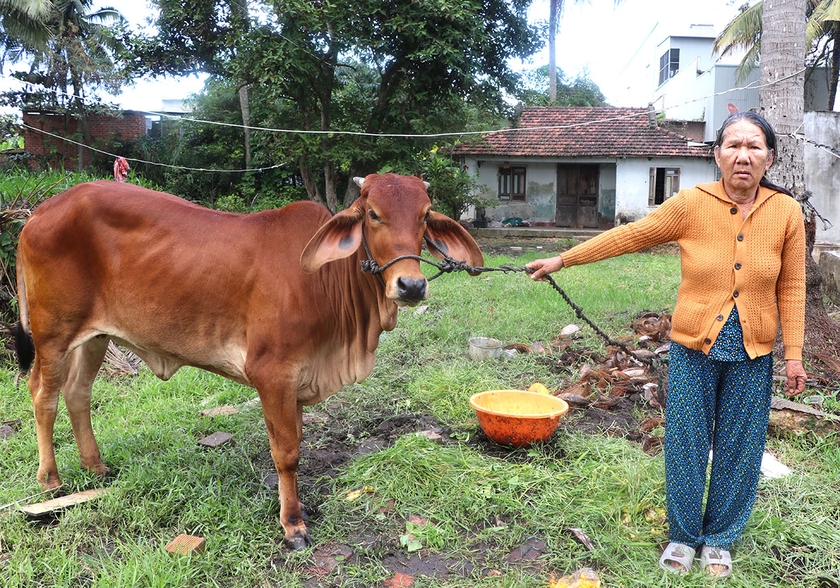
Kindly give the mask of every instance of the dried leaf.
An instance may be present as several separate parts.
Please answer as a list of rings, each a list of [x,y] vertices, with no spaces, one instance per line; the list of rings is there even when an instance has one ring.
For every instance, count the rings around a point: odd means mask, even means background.
[[[513,343],[515,344],[510,344],[504,347],[505,350],[514,350],[520,353],[526,354],[531,352],[531,348],[527,345],[520,343]]]
[[[562,393],[569,394],[579,396],[585,398],[591,395],[592,392],[590,383],[587,381],[580,381],[565,389]]]
[[[580,395],[572,393],[565,392],[559,394],[558,397],[565,401],[570,405],[577,406],[587,406],[591,404],[592,400],[584,397]]]
[[[664,443],[664,438],[658,437],[649,436],[644,439],[642,444],[642,448],[644,452],[650,455],[657,455],[662,447]]]
[[[662,408],[659,398],[658,391],[658,385],[654,383],[650,382],[643,385],[644,393],[644,397],[650,406],[657,409]]]
[[[640,424],[640,430],[644,432],[649,432],[659,427],[664,427],[665,421],[662,417],[653,417],[647,419]]]
[[[546,353],[546,350],[542,343],[537,341],[538,342],[533,342],[530,347],[531,352],[535,353],[539,353],[543,354]]]

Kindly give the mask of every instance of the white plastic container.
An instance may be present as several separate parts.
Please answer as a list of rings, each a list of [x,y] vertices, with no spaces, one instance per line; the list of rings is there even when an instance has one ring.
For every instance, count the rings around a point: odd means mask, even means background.
[[[502,350],[502,345],[500,341],[494,338],[480,337],[474,337],[469,339],[469,357],[474,360],[495,359],[501,358]]]

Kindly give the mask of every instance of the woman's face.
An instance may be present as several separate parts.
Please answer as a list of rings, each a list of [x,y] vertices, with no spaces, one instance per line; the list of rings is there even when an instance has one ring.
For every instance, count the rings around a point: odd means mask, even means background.
[[[721,144],[715,148],[715,156],[716,162],[721,171],[723,182],[727,189],[739,194],[755,193],[761,179],[773,162],[774,153],[767,146],[764,134],[760,127],[749,121],[742,119],[733,123],[725,129]]]

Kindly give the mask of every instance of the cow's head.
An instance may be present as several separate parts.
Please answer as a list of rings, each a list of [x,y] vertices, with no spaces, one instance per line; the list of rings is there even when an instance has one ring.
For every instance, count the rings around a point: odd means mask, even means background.
[[[337,214],[320,228],[303,251],[301,261],[303,270],[308,273],[316,272],[323,264],[352,255],[365,243],[377,265],[382,266],[401,255],[421,255],[424,235],[433,243],[431,253],[442,260],[443,254],[472,266],[483,265],[483,257],[476,243],[462,226],[445,215],[432,211],[427,191],[428,184],[416,177],[391,174],[371,174],[364,178],[353,178],[361,189],[361,196],[347,209]],[[412,305],[428,298],[428,284],[417,259],[404,259],[390,265],[381,274],[385,287],[385,296],[400,305]]]

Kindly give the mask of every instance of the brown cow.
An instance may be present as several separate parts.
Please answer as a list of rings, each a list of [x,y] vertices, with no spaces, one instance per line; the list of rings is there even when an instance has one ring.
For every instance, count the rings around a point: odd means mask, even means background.
[[[401,259],[377,275],[362,272],[359,265],[370,256],[381,266],[401,255],[420,255],[425,237],[449,256],[475,266],[484,262],[480,250],[465,229],[451,219],[432,210],[425,184],[419,178],[385,174],[356,178],[362,194],[349,209],[331,217],[325,208],[311,202],[297,202],[280,209],[244,215],[209,210],[171,195],[117,182],[95,182],[78,185],[40,204],[24,227],[19,242],[17,271],[21,317],[17,335],[18,356],[23,372],[33,366],[29,384],[34,406],[39,452],[38,481],[47,489],[60,485],[53,447],[53,430],[60,390],[63,394],[83,467],[104,476],[107,472],[90,424],[91,387],[111,340],[134,351],[158,377],[167,380],[183,365],[199,367],[256,388],[261,401],[272,454],[279,477],[280,519],[287,543],[295,550],[311,544],[298,496],[297,470],[302,429],[302,409],[371,374],[380,333],[395,328],[398,306],[415,304],[428,297],[427,282],[416,259]]]

